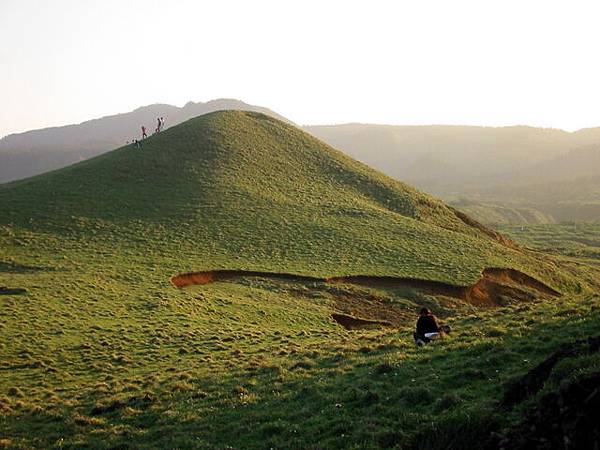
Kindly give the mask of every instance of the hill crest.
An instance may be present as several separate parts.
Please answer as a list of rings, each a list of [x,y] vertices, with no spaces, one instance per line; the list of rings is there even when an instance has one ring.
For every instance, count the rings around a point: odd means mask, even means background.
[[[552,283],[553,269],[522,253],[499,243],[497,235],[466,218],[441,202],[352,159],[295,127],[261,113],[234,111],[222,111],[196,117],[145,140],[141,149],[128,145],[97,157],[47,174],[0,186],[0,205],[6,213],[2,222],[26,228],[46,229],[51,233],[83,239],[111,239],[114,234],[124,233],[135,241],[150,239],[149,248],[160,246],[162,252],[173,252],[174,263],[180,250],[197,256],[198,266],[174,268],[174,272],[226,269],[235,269],[317,276],[363,274],[437,280],[454,284],[473,284],[487,267],[505,267],[519,270]],[[176,246],[166,250],[161,242],[169,242]]]
[[[149,135],[155,127],[158,117],[164,117],[167,128],[178,124],[197,116],[211,112],[230,109],[258,111],[288,122],[285,118],[267,108],[248,104],[236,99],[217,99],[202,103],[187,102],[182,108],[166,104],[156,104],[140,107],[130,112],[106,116],[76,124],[33,130],[22,133],[8,135],[0,139],[0,183],[21,179],[54,170],[104,153],[136,138],[141,138],[141,126],[145,125]]]

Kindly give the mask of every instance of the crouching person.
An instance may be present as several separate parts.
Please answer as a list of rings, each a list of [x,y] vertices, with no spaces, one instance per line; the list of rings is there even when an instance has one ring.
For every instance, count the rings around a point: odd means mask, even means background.
[[[416,331],[413,336],[416,344],[420,346],[430,342],[431,340],[439,338],[446,334],[450,334],[450,327],[446,325],[440,325],[437,319],[428,308],[421,308],[419,316],[416,326]]]

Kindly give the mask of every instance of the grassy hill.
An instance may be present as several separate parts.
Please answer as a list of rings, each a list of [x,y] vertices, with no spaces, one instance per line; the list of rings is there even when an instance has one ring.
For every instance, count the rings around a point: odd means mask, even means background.
[[[294,127],[259,113],[227,111],[198,117],[145,140],[141,149],[128,146],[54,172],[0,186],[0,446],[14,448],[450,448],[470,447],[517,423],[537,397],[506,415],[497,409],[506,386],[547,357],[561,343],[591,335],[598,325],[597,266],[517,247],[439,201],[351,159]],[[524,286],[513,299],[514,280],[497,280],[498,304],[478,306],[451,295],[438,286],[470,286],[488,266],[520,270],[562,292],[562,297],[546,296]],[[416,307],[427,305],[456,330],[451,338],[421,349],[410,341]],[[217,270],[241,271],[215,283],[178,289],[169,280],[178,273]],[[590,373],[599,365],[595,358],[563,362],[545,389]],[[333,315],[365,319],[365,327],[347,330]],[[326,278],[362,274],[361,283]],[[426,436],[435,429],[438,437],[432,444]]]
[[[207,102],[189,102],[181,108],[166,104],[156,104],[139,107],[132,111],[91,120],[78,124],[47,128],[9,135],[0,139],[0,183],[21,179],[64,167],[110,151],[136,138],[141,138],[141,125],[145,126],[149,136],[156,127],[158,117],[164,117],[166,127],[173,126],[197,116],[215,111],[232,109],[256,111],[270,115],[284,121],[288,120],[267,108],[248,104],[234,99],[218,99]]]
[[[374,171],[291,126],[266,116],[240,112],[224,112],[198,117],[145,141],[142,150],[127,146],[101,156],[55,172],[0,187],[0,201],[5,211],[3,221],[59,234],[76,234],[87,237],[91,228],[103,239],[121,239],[121,233],[143,240],[149,235],[160,239],[161,252],[179,262],[180,251],[197,258],[196,265],[180,269],[239,268],[325,276],[359,274],[400,276],[439,280],[459,284],[475,281],[484,267],[512,267],[526,270],[531,262],[523,254],[491,241],[485,233],[461,220],[454,211],[437,200]]]
[[[600,218],[598,189],[600,176],[600,128],[590,128],[572,132],[523,126],[502,127],[448,126],[397,126],[358,124],[303,127],[310,133],[349,155],[399,180],[406,182],[447,201],[463,198],[487,205],[463,210],[468,214],[474,214],[490,223],[540,223],[545,215],[556,221],[595,220]],[[286,119],[269,109],[230,99],[221,99],[202,103],[190,102],[181,108],[170,105],[158,104],[141,107],[130,112],[87,121],[80,124],[38,130],[6,136],[0,140],[0,183],[20,179],[63,167],[107,152],[141,135],[140,126],[145,125],[150,132],[154,129],[157,117],[166,117],[167,128],[203,114],[219,110],[234,109],[261,112],[289,123]]]

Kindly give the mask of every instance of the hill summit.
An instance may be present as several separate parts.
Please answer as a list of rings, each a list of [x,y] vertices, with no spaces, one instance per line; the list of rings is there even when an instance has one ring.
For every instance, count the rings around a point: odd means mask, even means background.
[[[286,118],[267,108],[248,104],[240,100],[223,98],[204,102],[188,102],[181,108],[167,104],[155,104],[139,107],[132,111],[103,117],[76,124],[41,129],[8,135],[0,139],[0,183],[21,179],[61,168],[107,152],[141,135],[141,126],[145,126],[149,134],[155,129],[158,117],[163,117],[166,121],[163,128],[173,126],[200,115],[222,110],[243,110],[260,112],[288,122]]]
[[[475,282],[486,267],[509,267],[547,278],[550,273],[529,256],[511,247],[501,237],[433,198],[359,163],[295,127],[259,112],[221,111],[200,116],[146,139],[139,149],[130,145],[60,170],[2,186],[0,190],[0,205],[6,213],[2,221],[48,229],[55,233],[105,239],[125,233],[135,240],[146,240],[147,248],[172,257],[175,266],[180,251],[197,259],[197,266],[180,269],[241,269],[292,273],[323,277],[361,274],[406,277],[464,284]]]

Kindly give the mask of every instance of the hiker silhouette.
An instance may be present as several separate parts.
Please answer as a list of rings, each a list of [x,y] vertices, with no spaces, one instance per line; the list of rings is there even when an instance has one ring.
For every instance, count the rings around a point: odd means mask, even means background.
[[[420,346],[428,343],[432,340],[442,337],[445,334],[449,334],[450,330],[450,327],[446,325],[440,325],[435,315],[427,308],[423,307],[420,311],[416,326],[416,330],[413,336],[416,344]]]

